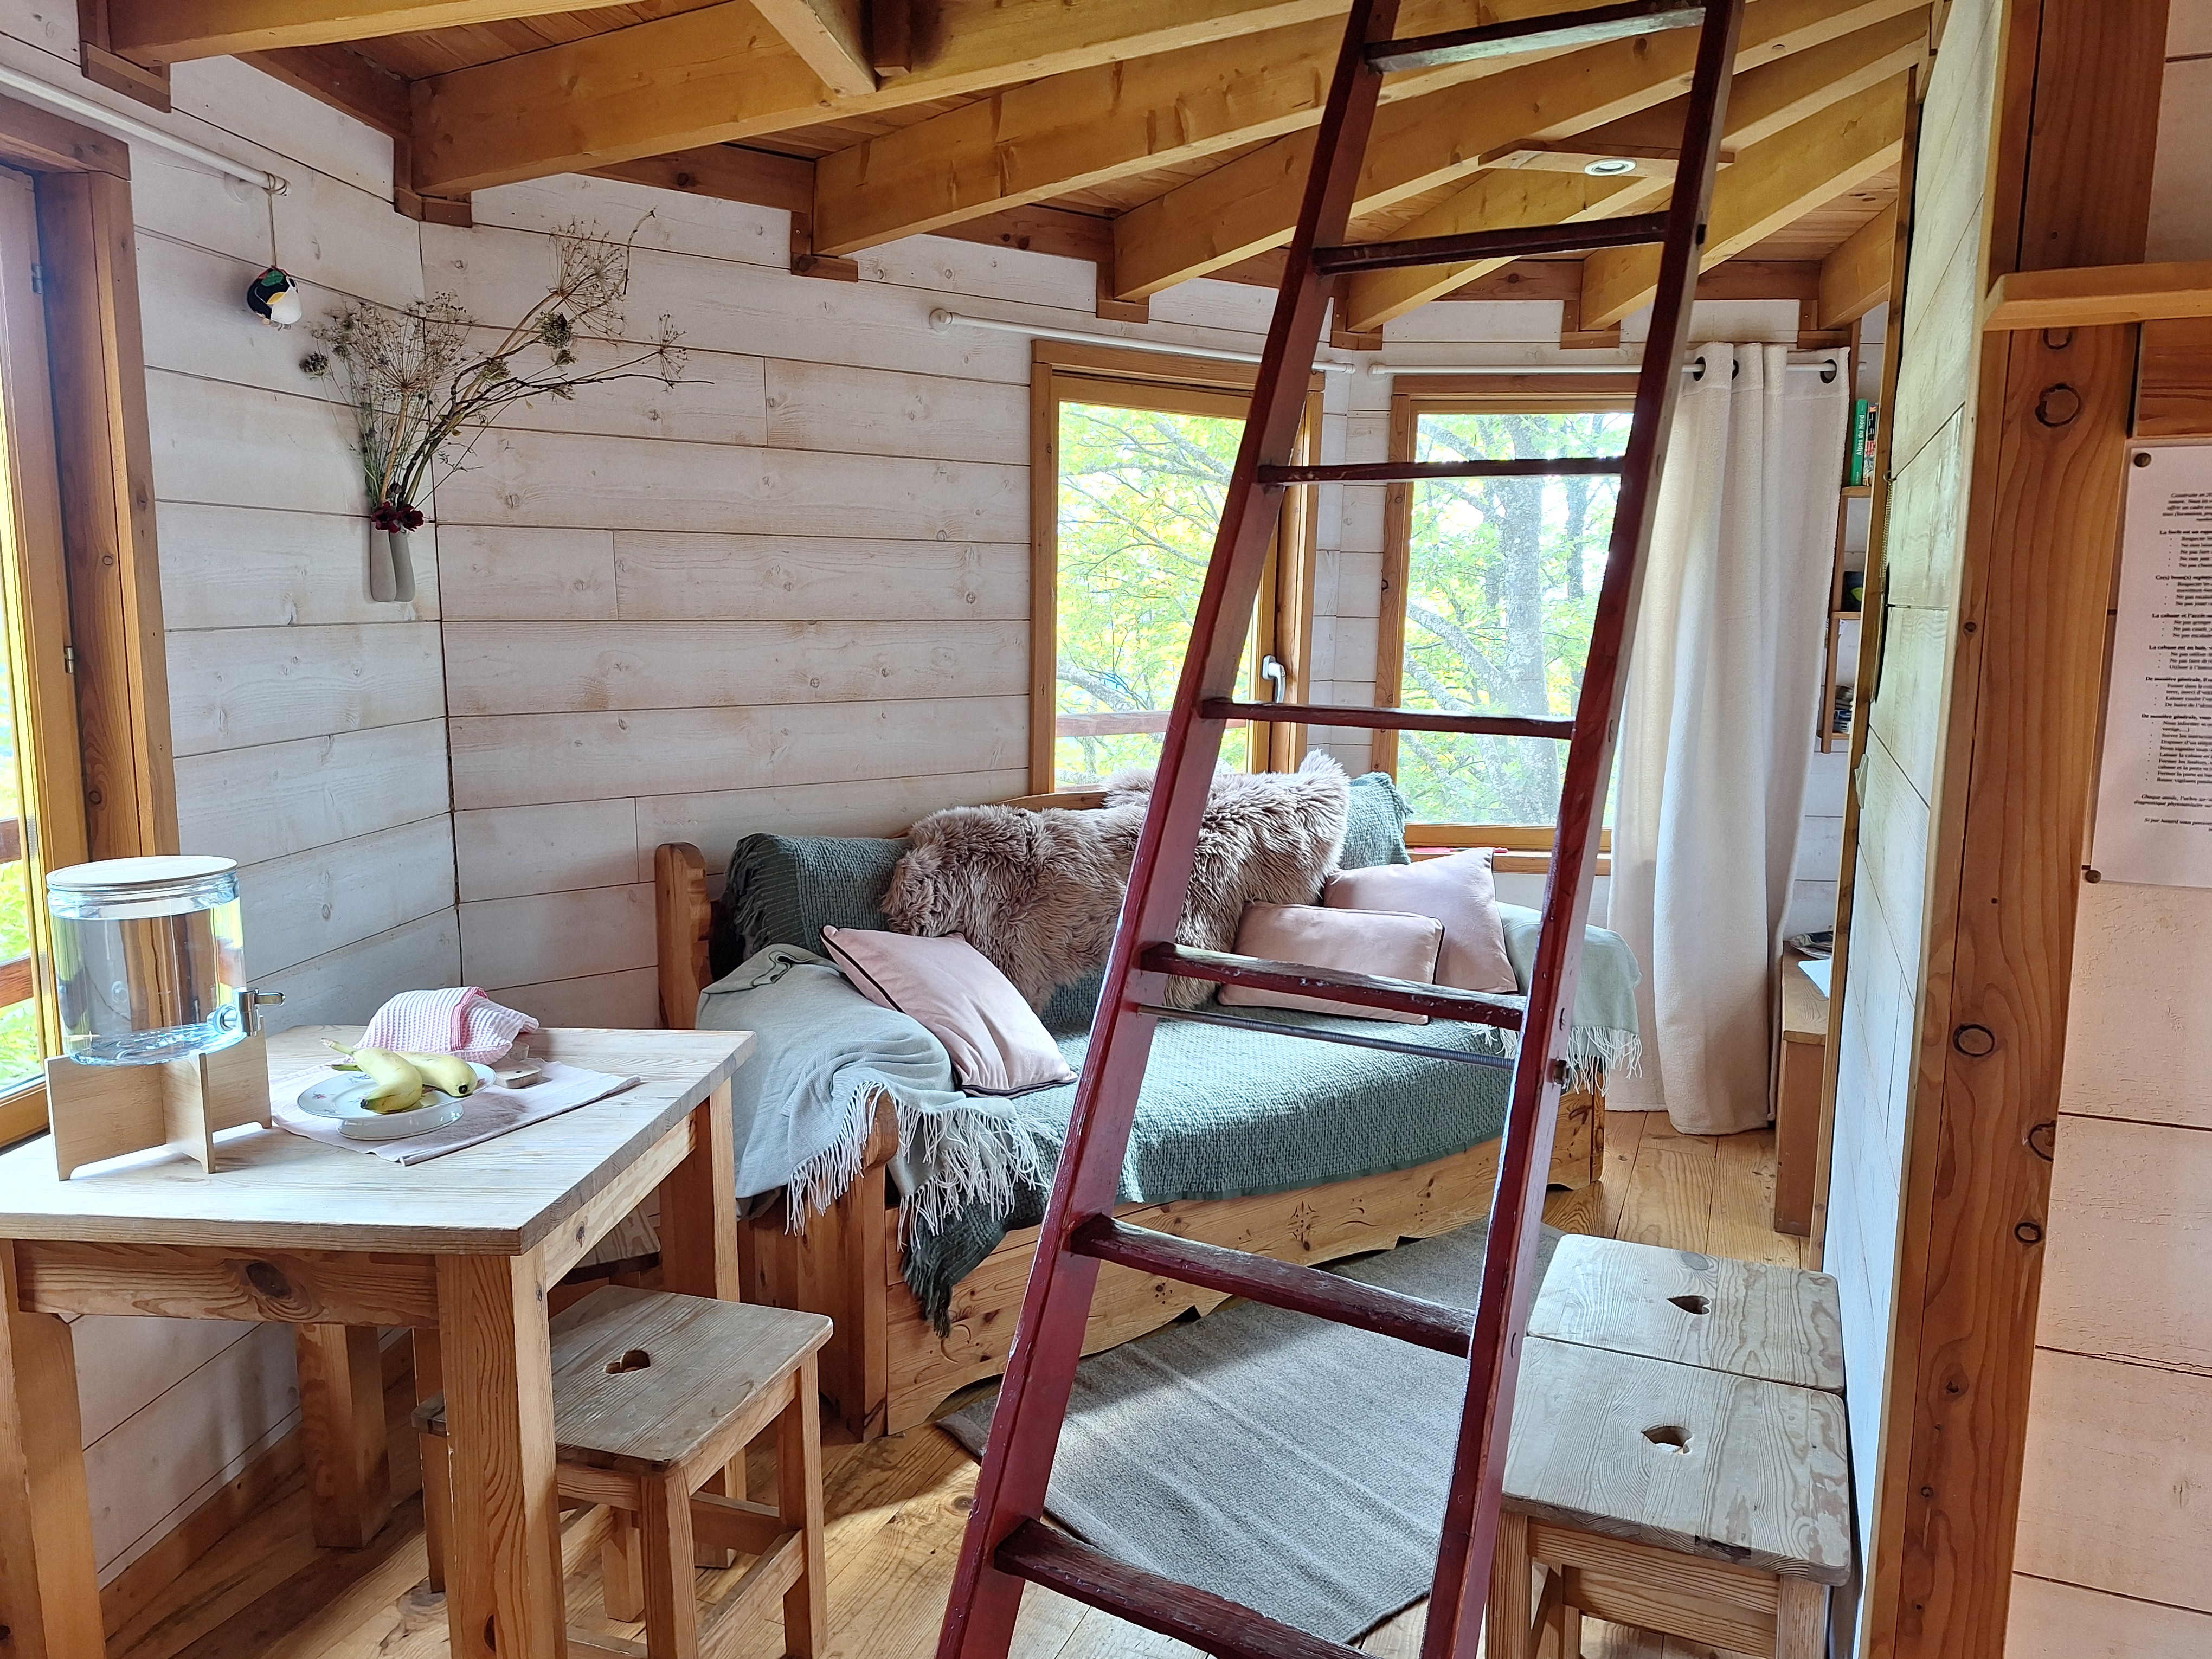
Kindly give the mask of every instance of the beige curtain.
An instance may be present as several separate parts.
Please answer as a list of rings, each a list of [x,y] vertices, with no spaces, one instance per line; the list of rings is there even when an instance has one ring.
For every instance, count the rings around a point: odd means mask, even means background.
[[[1638,994],[1644,1048],[1641,1076],[1608,1079],[1608,1103],[1621,1109],[1663,1109],[1682,1133],[1730,1133],[1766,1122],[1771,990],[1795,857],[1821,678],[1823,638],[1849,397],[1845,374],[1790,368],[1784,347],[1714,343],[1701,349],[1702,374],[1684,387],[1662,484],[1629,679],[1614,821],[1608,917],[1646,969]]]

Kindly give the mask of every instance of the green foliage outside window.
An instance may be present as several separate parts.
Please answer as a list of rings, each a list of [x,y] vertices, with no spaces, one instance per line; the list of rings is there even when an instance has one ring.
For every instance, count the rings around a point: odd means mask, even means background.
[[[1156,764],[1244,422],[1239,419],[1068,402],[1060,412],[1055,780],[1063,787],[1100,778],[1120,768]],[[1224,742],[1223,763],[1240,769],[1249,764],[1249,733],[1231,729]]]
[[[1578,692],[1611,526],[1617,479],[1598,477],[1439,480],[1413,487],[1401,699],[1405,707],[1507,715],[1571,714]],[[1482,738],[1405,732],[1399,739],[1398,780],[1421,823],[1548,824],[1556,819],[1565,744],[1552,739]],[[1417,459],[1427,461],[1618,455],[1625,449],[1631,420],[1627,412],[1423,412],[1418,422]]]
[[[26,1000],[0,1010],[0,1088],[38,1074],[44,1059],[35,1000]],[[27,863],[19,859],[0,866],[0,962],[11,961],[27,953],[31,945],[28,904]],[[15,722],[3,634],[0,634],[0,822],[21,819],[22,809]]]

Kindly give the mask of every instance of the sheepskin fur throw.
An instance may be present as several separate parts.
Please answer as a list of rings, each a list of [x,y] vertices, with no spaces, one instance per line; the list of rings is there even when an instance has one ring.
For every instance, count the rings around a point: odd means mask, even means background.
[[[926,937],[959,933],[997,965],[1034,1006],[1042,1008],[1054,988],[1102,969],[1108,954],[1152,782],[1150,773],[1133,770],[1109,780],[1107,806],[1093,811],[988,806],[949,809],[921,820],[909,831],[912,847],[895,867],[882,908],[895,928]],[[1346,833],[1350,786],[1340,765],[1317,752],[1295,774],[1216,774],[1209,795],[1179,942],[1211,950],[1230,951],[1247,903],[1313,904],[1337,858]],[[1176,979],[1165,993],[1171,1006],[1193,1006],[1206,999],[1210,984]]]

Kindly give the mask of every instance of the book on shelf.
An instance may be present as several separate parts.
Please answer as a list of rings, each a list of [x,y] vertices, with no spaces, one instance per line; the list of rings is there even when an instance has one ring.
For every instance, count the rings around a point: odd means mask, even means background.
[[[1849,488],[1860,488],[1872,483],[1875,471],[1879,420],[1879,408],[1868,398],[1855,398],[1852,403],[1845,461],[1844,483]]]

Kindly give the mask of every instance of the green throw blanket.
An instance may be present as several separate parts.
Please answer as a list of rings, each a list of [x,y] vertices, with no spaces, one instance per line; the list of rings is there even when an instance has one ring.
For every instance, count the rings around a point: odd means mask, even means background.
[[[1510,1069],[1335,1045],[1287,1036],[1164,1020],[1158,1027],[1121,1183],[1121,1202],[1224,1198],[1289,1191],[1422,1165],[1480,1145],[1501,1133],[1510,1095]],[[971,1205],[933,1224],[917,1221],[908,1229],[904,1274],[927,1316],[945,1331],[953,1290],[1013,1229],[1041,1224],[1048,1182],[1024,1184],[1006,1212]],[[1604,929],[1590,928],[1583,954],[1577,1023],[1568,1057],[1583,1084],[1605,1066],[1632,1067],[1639,1055],[1633,993],[1641,974],[1623,940]],[[1448,1021],[1413,1027],[1263,1009],[1237,1009],[1238,1015],[1509,1059],[1518,1036],[1492,1027]],[[1058,1158],[1077,1085],[1066,1085],[1006,1102],[1048,1165]],[[1500,906],[1510,953],[1525,984],[1540,919],[1523,907]],[[1085,1032],[1060,1036],[1058,1046],[1079,1071],[1090,1039]]]
[[[904,842],[753,836],[738,845],[715,962],[726,976],[702,995],[700,1026],[760,1032],[761,1053],[738,1073],[740,1192],[792,1187],[793,1225],[843,1191],[856,1172],[872,1111],[866,1091],[879,1082],[899,1103],[906,1277],[932,1321],[944,1328],[953,1289],[1013,1227],[1036,1224],[1073,1101],[1073,1084],[1006,1101],[959,1095],[942,1047],[914,1021],[868,1002],[816,957],[822,925],[885,928],[878,903]],[[1417,1166],[1477,1146],[1500,1132],[1510,1081],[1508,1069],[1337,1046],[1274,1034],[1165,1021],[1159,1027],[1122,1177],[1123,1201],[1216,1198],[1286,1191]],[[1617,934],[1589,930],[1568,1060],[1583,1080],[1602,1069],[1634,1069],[1640,1054],[1633,993],[1641,971]],[[1345,865],[1403,861],[1404,803],[1384,776],[1355,779]],[[1243,1009],[1242,1013],[1509,1058],[1516,1039],[1492,1028],[1438,1021],[1419,1028]],[[1098,988],[1095,978],[1060,990],[1044,1016],[1072,1066],[1080,1069]],[[1533,909],[1500,904],[1509,954],[1525,988],[1540,920]]]

